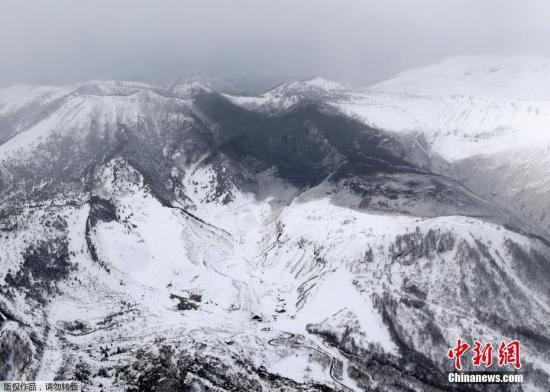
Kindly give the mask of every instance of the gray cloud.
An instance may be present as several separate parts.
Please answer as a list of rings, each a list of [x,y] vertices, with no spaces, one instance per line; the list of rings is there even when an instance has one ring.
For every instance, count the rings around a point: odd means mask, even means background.
[[[179,77],[197,74],[236,77],[248,74],[302,77],[320,74],[330,78],[376,80],[390,76],[401,70],[434,62],[452,55],[490,53],[550,55],[549,33],[550,5],[546,0],[311,0],[195,0],[47,0],[37,1],[3,0],[0,4],[0,83],[64,83],[97,78],[106,79],[128,79],[164,83]]]

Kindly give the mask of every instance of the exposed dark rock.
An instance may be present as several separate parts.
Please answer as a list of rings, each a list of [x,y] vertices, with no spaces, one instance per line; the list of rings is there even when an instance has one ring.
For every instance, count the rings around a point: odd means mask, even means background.
[[[189,298],[190,299],[174,294],[170,294],[170,299],[174,299],[178,300],[177,309],[180,310],[186,311],[187,310],[195,310],[199,308],[199,305],[193,299]]]
[[[6,275],[5,282],[9,287],[23,289],[27,296],[42,303],[44,303],[48,295],[53,295],[59,291],[56,282],[66,279],[76,268],[69,260],[68,246],[65,238],[54,238],[48,241],[42,240],[29,246],[25,251],[23,255],[23,265],[15,274],[9,273]]]

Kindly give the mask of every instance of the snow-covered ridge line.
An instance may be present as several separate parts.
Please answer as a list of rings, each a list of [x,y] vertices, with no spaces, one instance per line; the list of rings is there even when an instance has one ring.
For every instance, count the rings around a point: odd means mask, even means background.
[[[328,103],[372,126],[394,132],[422,132],[429,142],[431,150],[448,160],[453,161],[480,154],[501,152],[511,148],[538,146],[550,142],[550,99],[550,63],[547,59],[532,57],[480,56],[465,56],[448,59],[432,66],[404,72],[393,78],[367,88],[356,88],[319,77],[282,84],[260,95],[248,96],[223,92],[227,87],[219,80],[198,77],[181,80],[166,88],[142,83],[107,81],[95,81],[65,86],[16,86],[0,89],[0,120],[26,108],[45,106],[66,96],[130,97],[138,93],[188,99],[202,92],[218,92],[233,103],[244,108],[269,114],[284,111],[304,99],[312,99]]]
[[[531,56],[463,56],[450,58],[430,66],[406,71],[399,74],[395,77],[377,84],[370,88],[375,91],[392,92],[407,95],[413,95],[437,97],[454,95],[514,100],[550,100],[550,59]]]
[[[0,151],[44,141],[36,149],[1,162],[0,179],[0,307],[19,321],[0,322],[0,345],[17,354],[0,363],[0,379],[83,378],[88,390],[146,390],[159,381],[167,391],[183,384],[187,389],[291,391],[323,391],[335,389],[446,390],[447,349],[466,335],[486,342],[513,337],[521,341],[526,371],[539,372],[526,380],[526,391],[547,392],[548,377],[549,271],[550,247],[527,232],[530,226],[448,177],[432,174],[427,165],[437,136],[456,136],[458,145],[472,138],[472,134],[444,130],[413,139],[420,151],[413,158],[401,136],[374,129],[326,107],[369,104],[364,116],[371,117],[382,96],[387,96],[383,109],[393,108],[402,96],[347,88],[318,79],[277,86],[256,109],[264,115],[240,109],[198,80],[179,82],[167,89],[88,84],[73,94],[58,89],[2,118],[8,132],[24,130],[0,146]],[[432,98],[411,105],[431,115]],[[409,104],[418,98],[407,95],[401,100]],[[452,101],[440,100],[441,108],[452,106]],[[301,105],[303,99],[321,103]],[[495,140],[503,134],[487,132]]]
[[[358,118],[372,126],[398,133],[416,133],[424,135],[430,150],[447,160],[453,162],[480,155],[495,154],[523,149],[539,148],[550,143],[550,60],[532,57],[466,56],[449,59],[431,66],[404,72],[394,78],[379,83],[353,95],[350,100],[337,100],[332,103],[345,112]]]

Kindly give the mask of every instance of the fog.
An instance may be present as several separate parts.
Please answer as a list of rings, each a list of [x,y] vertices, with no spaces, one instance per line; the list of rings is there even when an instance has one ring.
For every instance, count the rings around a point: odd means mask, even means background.
[[[271,80],[319,75],[338,80],[369,82],[383,79],[405,69],[429,64],[450,56],[469,54],[525,54],[550,56],[550,3],[544,0],[375,0],[270,0],[195,0],[43,0],[39,1],[1,0],[0,5],[0,84],[26,83],[41,84],[57,84],[94,79],[136,80],[164,84],[181,77],[203,75],[236,78],[242,77]]]

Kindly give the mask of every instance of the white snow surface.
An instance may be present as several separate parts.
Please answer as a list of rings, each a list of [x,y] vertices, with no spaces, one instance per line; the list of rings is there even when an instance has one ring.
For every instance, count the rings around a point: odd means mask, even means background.
[[[224,94],[225,97],[235,104],[243,107],[247,109],[268,113],[277,113],[285,111],[298,103],[301,99],[312,95],[318,97],[338,97],[342,94],[347,94],[352,88],[344,84],[338,82],[332,81],[317,76],[312,78],[300,81],[284,83],[258,96],[244,96]]]
[[[133,126],[144,120],[149,114],[164,110],[174,110],[167,117],[173,121],[177,116],[185,118],[184,110],[191,110],[188,94],[195,90],[194,85],[176,86],[175,91],[179,96],[162,93],[158,88],[140,83],[108,81],[97,81],[62,87],[46,87],[16,86],[0,89],[0,121],[4,119],[9,123],[14,123],[15,135],[0,145],[0,160],[10,157],[20,152],[31,151],[52,135],[66,136],[70,135],[78,139],[84,137],[91,129],[100,134],[122,125]],[[32,115],[27,116],[27,109]],[[175,108],[182,108],[178,112]],[[158,118],[154,115],[153,120]]]
[[[486,55],[453,57],[431,66],[403,72],[395,77],[366,88],[355,88],[318,77],[307,80],[282,84],[259,96],[245,96],[225,95],[232,102],[248,109],[269,113],[283,111],[291,107],[305,97],[312,95],[373,127],[399,134],[414,133],[424,135],[432,153],[438,154],[448,161],[452,162],[479,155],[489,155],[521,149],[537,148],[550,145],[550,60],[542,57]]]
[[[452,58],[432,66],[405,72],[392,79],[377,84],[353,95],[350,99],[337,101],[333,104],[348,114],[355,116],[374,127],[398,133],[415,132],[425,136],[433,152],[452,162],[481,154],[489,155],[524,148],[538,148],[541,144],[550,145],[550,60],[531,57],[475,56]]]
[[[113,180],[111,168],[104,172],[104,194],[116,200],[119,222],[99,223],[92,234],[100,257],[110,263],[110,275],[88,259],[83,238],[87,211],[83,209],[67,210],[73,226],[70,247],[75,252],[82,284],[64,288],[65,294],[49,306],[50,325],[60,325],[71,320],[86,320],[96,332],[83,336],[69,336],[71,344],[84,347],[91,343],[110,344],[131,348],[136,340],[153,343],[158,336],[168,336],[170,342],[183,347],[186,339],[224,342],[237,340],[241,348],[246,347],[254,361],[281,375],[303,382],[311,380],[332,383],[328,368],[320,363],[301,360],[308,355],[307,349],[266,350],[267,342],[287,332],[302,336],[304,344],[339,354],[305,329],[307,325],[321,323],[340,312],[353,312],[357,318],[364,342],[374,344],[388,354],[399,356],[397,348],[373,301],[373,295],[402,292],[403,281],[418,273],[417,281],[427,285],[453,280],[452,253],[433,261],[420,261],[425,266],[402,266],[383,251],[397,235],[411,232],[417,227],[424,232],[430,229],[450,231],[469,242],[481,236],[499,249],[507,237],[522,243],[522,236],[472,218],[452,216],[421,220],[415,217],[361,212],[332,204],[330,198],[312,199],[297,199],[285,208],[271,199],[259,200],[249,194],[238,193],[229,205],[202,202],[203,187],[189,193],[209,225],[195,221],[176,209],[164,208],[143,185],[139,188]],[[56,347],[62,347],[52,331],[39,372],[44,378],[53,377],[62,355]],[[191,292],[203,295],[199,310],[178,311],[170,294],[187,297]],[[447,317],[448,304],[439,301],[449,297],[443,291],[439,299],[436,292],[426,303],[438,317]],[[366,269],[362,260],[367,246],[381,250],[372,268]],[[188,181],[209,181],[207,171],[195,170]],[[441,332],[451,340],[459,332],[451,322],[449,329]],[[99,327],[108,317],[114,317],[110,328]],[[251,321],[251,315],[261,315],[262,322]],[[446,284],[433,286],[432,290],[447,288]]]
[[[320,345],[319,338],[307,332],[307,325],[321,323],[343,310],[355,313],[366,341],[378,345],[385,353],[400,356],[373,298],[386,293],[400,297],[406,280],[413,277],[418,285],[432,288],[425,304],[436,317],[449,344],[465,330],[477,328],[474,317],[462,314],[453,315],[448,292],[460,272],[452,253],[410,267],[392,261],[387,248],[398,235],[433,229],[449,232],[470,244],[480,238],[501,250],[507,238],[526,245],[525,237],[474,218],[455,216],[421,219],[410,216],[361,211],[332,204],[330,197],[298,198],[289,203],[236,191],[232,203],[206,202],[209,184],[216,173],[210,166],[189,167],[182,184],[204,223],[162,205],[141,182],[140,186],[115,179],[112,166],[104,171],[102,195],[116,203],[119,220],[99,223],[92,233],[100,258],[107,261],[112,271],[109,275],[89,257],[84,237],[88,207],[64,207],[63,212],[69,224],[71,261],[78,263],[80,283],[67,282],[60,297],[47,306],[48,322],[52,326],[38,374],[44,379],[54,378],[65,354],[55,333],[66,321],[87,320],[93,332],[80,336],[67,335],[69,342],[84,351],[89,344],[115,344],[132,351],[136,342],[152,344],[160,335],[183,347],[190,339],[215,342],[222,347],[227,340],[237,341],[256,363],[298,381],[310,380],[332,382],[326,368],[315,362],[302,369],[304,352],[289,349],[269,350],[268,341],[288,332],[302,336],[311,345]],[[282,85],[258,97],[225,96],[236,103],[253,110],[270,105],[278,110],[293,106],[303,94],[314,92],[325,94],[329,103],[371,125],[397,133],[418,132],[425,135],[432,151],[452,162],[481,154],[503,154],[520,149],[535,152],[550,145],[550,72],[547,60],[535,58],[509,58],[491,56],[454,58],[421,70],[414,70],[361,91],[319,78]],[[168,97],[143,84],[100,82],[83,85],[55,88],[20,86],[0,90],[0,117],[18,116],[29,105],[47,105],[59,99],[58,107],[0,146],[0,159],[33,147],[49,135],[69,129],[78,137],[80,130],[141,121],[141,111],[168,104],[190,107],[187,97],[203,86],[194,82],[175,86]],[[28,207],[19,216],[25,230],[5,234],[0,263],[0,278],[21,264],[21,254],[27,241],[44,235],[39,210]],[[186,297],[191,293],[202,294],[201,309],[181,312],[170,294]],[[266,179],[290,200],[293,187]],[[369,267],[362,261],[367,249],[377,249],[377,259]],[[502,258],[502,270],[509,276],[516,276],[508,259]],[[531,298],[537,298],[528,285],[516,278],[517,285]],[[32,324],[32,312],[17,298],[28,323]],[[498,335],[488,327],[480,333],[490,340]],[[421,346],[421,336],[412,336],[414,345]],[[251,322],[251,315],[260,315],[262,322]],[[460,326],[447,320],[460,317]],[[539,303],[540,308],[550,311],[547,303]],[[548,367],[547,359],[535,362]],[[110,318],[109,328],[101,327]]]

